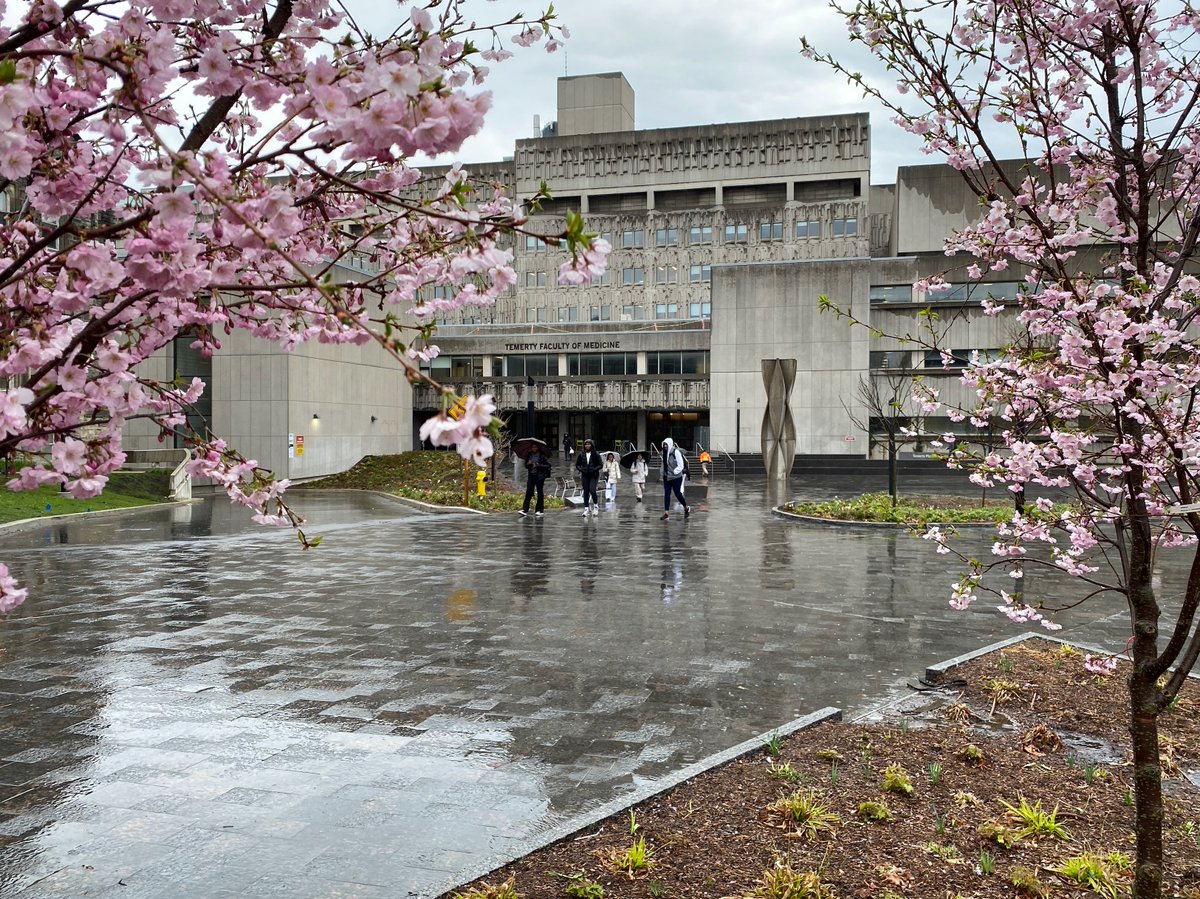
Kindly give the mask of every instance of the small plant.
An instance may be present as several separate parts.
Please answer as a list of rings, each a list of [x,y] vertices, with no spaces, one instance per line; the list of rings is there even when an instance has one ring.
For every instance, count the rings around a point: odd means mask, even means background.
[[[816,755],[818,758],[835,763],[843,761],[843,756],[835,749],[828,748],[817,751]]]
[[[783,797],[767,806],[766,817],[772,825],[788,830],[795,834],[812,840],[822,831],[828,831],[841,822],[839,817],[828,809],[820,800],[819,795],[811,791],[796,791],[789,796]]]
[[[956,701],[948,705],[943,711],[942,715],[954,724],[964,725],[970,721],[972,713],[968,706],[964,703]]]
[[[787,762],[777,765],[773,763],[768,766],[768,772],[773,776],[792,783],[806,783],[807,779],[804,774],[796,769],[789,762]]]
[[[986,841],[993,841],[1007,849],[1011,849],[1022,837],[1021,831],[1005,822],[993,819],[989,819],[978,826],[978,833]]]
[[[1056,653],[1063,658],[1068,659],[1074,659],[1079,657],[1081,653],[1069,644],[1063,643],[1057,648]]]
[[[650,880],[648,884],[648,891],[652,899],[657,899],[665,894],[665,890],[664,886],[659,880]]]
[[[972,766],[982,766],[986,761],[986,756],[983,750],[971,743],[957,750],[956,755],[959,759]]]
[[[1006,673],[1010,673],[1013,671],[1014,665],[1011,657],[1006,653],[1001,652],[999,663],[1001,670]]]
[[[943,771],[942,764],[934,762],[927,767],[927,772],[929,777],[930,785],[935,786],[939,781]]]
[[[1085,782],[1090,785],[1097,780],[1103,781],[1109,776],[1107,771],[1101,766],[1097,764],[1088,762],[1083,764],[1083,771]]]
[[[911,795],[914,789],[910,778],[901,765],[893,762],[885,771],[882,789],[886,792],[892,792],[907,796]]]
[[[570,881],[564,889],[564,894],[571,899],[603,899],[604,893],[603,886],[597,882],[588,878],[585,871],[581,870],[573,874],[564,874],[552,871],[548,873],[554,876],[563,878]]]
[[[836,761],[831,764],[830,774],[831,787],[836,787],[837,783],[838,769],[838,765]]]
[[[634,836],[640,828],[640,826],[637,822],[635,812],[632,808],[629,811],[629,832],[630,836]]]
[[[1068,834],[1064,827],[1057,821],[1058,806],[1048,813],[1042,810],[1040,800],[1036,800],[1031,806],[1022,796],[1017,807],[1015,807],[1001,800],[1000,804],[1006,808],[1006,817],[1022,826],[1020,836],[1051,836],[1064,840],[1068,838]]]
[[[742,894],[742,899],[835,899],[835,893],[821,882],[818,874],[811,871],[798,872],[785,863],[777,863],[775,867],[764,871],[753,891]]]
[[[773,757],[778,755],[782,747],[782,739],[777,731],[773,731],[764,741],[763,746],[768,755]]]
[[[954,793],[953,798],[956,806],[960,808],[979,807],[982,805],[982,801],[974,794],[970,792],[961,790]]]
[[[976,867],[977,873],[983,876],[989,876],[993,871],[995,863],[995,859],[993,855],[985,849],[981,849],[978,862]]]
[[[1194,843],[1200,845],[1200,831],[1195,822],[1191,820],[1187,820],[1177,827],[1177,832],[1181,840],[1189,840]]]
[[[1123,801],[1123,804],[1128,807],[1132,807],[1134,804],[1134,796],[1133,792],[1131,788],[1127,788]]]
[[[906,717],[902,717],[899,723],[899,728],[902,733],[907,733],[910,728],[910,720]]]
[[[1032,899],[1047,899],[1050,895],[1050,891],[1038,878],[1035,871],[1022,867],[1018,867],[1011,872],[1010,883],[1019,893]]]
[[[985,689],[992,698],[994,704],[1003,705],[1019,697],[1023,691],[1020,684],[1002,679],[992,679],[987,685]]]
[[[1026,752],[1035,755],[1056,752],[1062,749],[1063,745],[1061,740],[1055,732],[1044,724],[1038,724],[1025,731],[1021,736],[1021,743]]]
[[[602,857],[612,870],[626,874],[631,878],[645,875],[653,865],[652,849],[646,845],[645,837],[642,836],[633,841],[627,849],[612,848]]]
[[[931,814],[934,821],[937,834],[941,836],[945,834],[947,829],[947,820],[945,816],[941,814],[936,806],[931,804]]]
[[[464,893],[454,893],[455,899],[520,899],[520,894],[515,891],[515,879],[512,877],[500,884],[483,883],[478,887],[471,888]]]
[[[924,851],[941,859],[946,862],[957,863],[961,861],[959,850],[954,844],[945,844],[934,842],[929,842],[923,845]]]
[[[892,816],[891,811],[883,801],[874,801],[868,800],[859,804],[857,808],[857,814],[860,819],[864,821],[877,823],[891,820]]]
[[[1115,853],[1106,858],[1090,853],[1083,854],[1065,859],[1059,866],[1050,869],[1063,878],[1109,899],[1117,899],[1120,890],[1117,875],[1128,868],[1128,860],[1120,853]],[[1121,870],[1110,863],[1112,855],[1118,856],[1127,866]]]

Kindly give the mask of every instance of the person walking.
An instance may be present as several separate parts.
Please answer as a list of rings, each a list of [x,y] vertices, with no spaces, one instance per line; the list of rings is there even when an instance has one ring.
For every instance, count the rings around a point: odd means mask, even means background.
[[[683,506],[685,519],[690,516],[690,508],[686,502],[682,489],[685,471],[685,465],[681,451],[677,448],[672,438],[668,437],[664,439],[661,445],[662,453],[662,477],[664,489],[664,512],[660,519],[664,521],[669,520],[672,503],[672,492]]]
[[[639,453],[636,457],[630,468],[631,474],[631,479],[634,489],[637,503],[643,502],[644,485],[648,474],[648,466],[645,453]]]
[[[699,458],[702,468],[702,472],[706,477],[709,474],[708,463],[711,462],[711,456],[706,449],[700,451]]]
[[[570,462],[573,451],[573,442],[569,434],[565,434],[563,440],[563,448],[564,460],[568,463]]]
[[[615,452],[608,452],[605,456],[604,470],[607,476],[606,497],[607,501],[615,503],[616,497],[616,486],[621,477],[621,469],[619,458]]]
[[[525,462],[527,473],[526,489],[523,506],[519,514],[524,517],[528,515],[530,504],[535,492],[536,496],[535,517],[544,517],[544,484],[550,475],[551,469],[550,458],[539,448],[535,448]]]
[[[583,493],[584,517],[588,516],[589,512],[598,515],[599,509],[597,486],[600,474],[604,464],[602,457],[595,449],[593,441],[589,438],[584,441],[582,451],[577,454],[575,466],[581,477]]]

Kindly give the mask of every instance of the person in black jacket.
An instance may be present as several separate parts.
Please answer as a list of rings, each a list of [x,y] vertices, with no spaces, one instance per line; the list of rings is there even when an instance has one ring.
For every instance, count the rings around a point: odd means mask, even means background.
[[[520,513],[523,517],[528,515],[530,503],[535,491],[537,496],[535,511],[536,517],[542,517],[544,513],[544,484],[551,472],[551,465],[548,456],[538,447],[531,454],[525,462],[527,473],[526,490],[523,507]]]
[[[590,510],[592,514],[599,515],[597,488],[600,473],[604,465],[603,458],[595,449],[592,439],[585,439],[582,450],[577,456],[575,466],[581,477],[583,493],[584,517],[588,516]]]

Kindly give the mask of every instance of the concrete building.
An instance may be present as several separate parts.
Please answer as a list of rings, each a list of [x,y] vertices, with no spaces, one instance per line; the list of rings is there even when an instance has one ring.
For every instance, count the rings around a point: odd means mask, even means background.
[[[554,445],[591,436],[604,448],[628,441],[643,447],[672,435],[685,446],[732,453],[762,453],[760,437],[766,402],[762,360],[794,357],[798,370],[790,399],[798,455],[868,455],[877,427],[859,384],[912,370],[943,381],[951,399],[961,388],[940,357],[919,353],[821,311],[821,296],[883,331],[912,332],[919,322],[918,311],[933,302],[946,310],[956,364],[973,350],[996,351],[1008,341],[1006,325],[973,309],[983,291],[1002,297],[1015,296],[1019,272],[1003,283],[969,285],[962,279],[946,295],[913,296],[913,281],[948,267],[941,242],[953,227],[969,222],[979,205],[953,170],[937,165],[902,168],[894,185],[870,184],[870,128],[866,113],[640,131],[633,129],[634,93],[620,73],[560,78],[558,122],[540,137],[517,141],[512,162],[486,166],[491,176],[499,172],[516,197],[532,196],[544,180],[555,195],[532,214],[531,228],[547,235],[562,229],[566,210],[577,210],[614,247],[606,276],[596,285],[563,288],[554,281],[566,253],[529,236],[516,243],[517,286],[492,309],[467,311],[438,329],[442,355],[429,370],[461,392],[492,392],[517,433],[523,434],[530,401],[535,409],[533,433]],[[413,413],[418,421],[438,406],[433,390],[416,388]],[[944,431],[949,422],[923,422],[926,432]]]
[[[530,230],[540,235],[562,231],[567,211],[578,211],[614,248],[607,273],[597,285],[558,287],[555,275],[567,252],[525,234],[513,246],[518,283],[491,308],[466,310],[439,324],[441,355],[427,367],[434,378],[462,393],[492,393],[515,435],[531,432],[556,447],[591,436],[601,448],[657,445],[665,436],[718,453],[761,454],[765,398],[763,360],[796,359],[790,402],[797,456],[866,457],[883,429],[862,396],[862,383],[888,384],[916,371],[941,382],[943,396],[952,400],[963,390],[938,354],[924,354],[821,311],[821,296],[882,332],[905,333],[919,328],[919,309],[937,303],[958,365],[974,350],[993,353],[1010,341],[1005,320],[983,317],[976,302],[984,291],[1002,299],[1017,294],[1019,271],[987,285],[956,279],[952,291],[933,297],[913,295],[914,281],[947,268],[943,237],[978,214],[978,201],[947,166],[902,167],[894,184],[870,184],[870,125],[866,113],[638,131],[633,90],[620,72],[558,79],[558,118],[535,137],[518,141],[510,160],[466,166],[475,177],[505,184],[514,197],[533,197],[544,181],[554,194],[531,213]],[[397,366],[376,349],[306,344],[292,354],[236,334],[209,360],[200,359],[183,340],[151,364],[153,376],[200,375],[210,383],[207,406],[196,411],[233,445],[282,476],[301,480],[347,469],[364,455],[413,449],[419,424],[441,406],[433,389],[409,386]],[[154,448],[158,440],[134,424],[128,436],[129,449]],[[944,421],[912,422],[928,434],[953,426]],[[360,275],[349,263],[339,274],[348,280]]]

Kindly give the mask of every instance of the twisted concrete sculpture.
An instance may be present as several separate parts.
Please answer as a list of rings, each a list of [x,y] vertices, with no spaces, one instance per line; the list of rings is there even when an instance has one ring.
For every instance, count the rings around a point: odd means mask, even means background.
[[[795,449],[795,428],[789,404],[790,395],[794,385],[797,366],[797,359],[765,359],[761,361],[763,378],[767,399],[761,430],[761,443],[766,471],[770,479],[785,479],[793,466]]]

